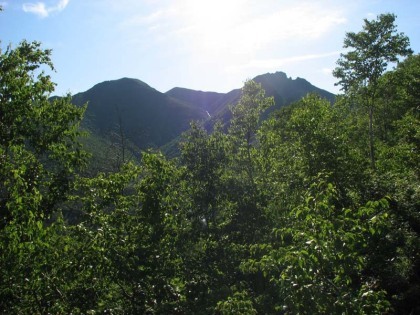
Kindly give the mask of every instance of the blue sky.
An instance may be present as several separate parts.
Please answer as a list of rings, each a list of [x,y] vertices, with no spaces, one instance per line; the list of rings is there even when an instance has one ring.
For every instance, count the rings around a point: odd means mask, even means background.
[[[292,78],[302,77],[319,87],[337,93],[339,88],[334,86],[336,79],[330,74],[342,49],[343,39],[347,31],[361,31],[364,18],[373,19],[380,13],[392,12],[397,15],[398,32],[404,32],[410,39],[412,48],[417,54],[420,49],[420,1],[416,0],[354,0],[350,1],[332,0],[307,1],[267,0],[43,0],[0,0],[4,10],[0,15],[0,37],[2,50],[8,45],[16,46],[22,39],[41,41],[44,48],[53,49],[52,58],[57,71],[51,75],[57,84],[56,94],[62,95],[68,92],[73,94],[87,90],[95,84],[107,80],[129,77],[140,79],[163,93],[176,86],[208,91],[226,92],[242,86],[245,80],[267,72],[283,71]]]

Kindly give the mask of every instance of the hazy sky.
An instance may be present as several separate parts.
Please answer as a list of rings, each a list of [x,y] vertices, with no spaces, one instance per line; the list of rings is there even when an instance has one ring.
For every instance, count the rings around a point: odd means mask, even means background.
[[[87,90],[95,84],[107,80],[129,77],[140,79],[163,93],[176,86],[208,91],[227,92],[235,88],[240,88],[245,80],[267,72],[283,71],[292,78],[302,77],[319,87],[336,93],[339,89],[333,85],[337,81],[331,74],[342,48],[345,31],[361,31],[364,18],[372,19],[381,13],[391,12],[397,15],[398,30],[405,33],[410,39],[412,49],[418,54],[420,49],[420,0],[383,1],[379,0],[292,1],[281,0],[59,0],[0,0],[4,10],[0,15],[0,38],[3,51],[10,43],[14,47],[23,39],[41,41],[44,48],[53,49],[53,60],[56,70],[52,79],[58,84],[56,94],[61,95],[67,92],[75,93]]]

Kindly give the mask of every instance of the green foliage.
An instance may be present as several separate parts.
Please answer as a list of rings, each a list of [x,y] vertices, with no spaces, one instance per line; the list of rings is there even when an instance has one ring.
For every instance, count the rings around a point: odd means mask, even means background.
[[[93,301],[87,297],[81,298],[82,301],[89,301],[89,308],[93,305],[102,312],[116,310],[132,313],[165,313],[167,309],[176,309],[181,307],[183,283],[177,276],[180,265],[177,234],[182,234],[184,222],[176,211],[176,204],[182,201],[176,191],[178,175],[177,170],[160,156],[144,152],[141,167],[126,165],[120,173],[99,176],[93,179],[87,178],[80,182],[79,190],[87,193],[80,198],[77,194],[74,201],[83,205],[82,211],[85,215],[81,223],[74,227],[75,236],[80,244],[89,244],[89,248],[84,248],[84,259],[91,267],[91,273],[87,276],[106,282],[100,282],[98,287],[91,288],[97,299]]]
[[[263,193],[257,184],[260,165],[260,159],[258,149],[258,143],[257,132],[261,122],[261,114],[274,104],[273,97],[265,97],[265,92],[259,83],[250,80],[245,82],[240,100],[237,105],[231,108],[232,112],[232,117],[231,124],[228,131],[229,141],[230,170],[233,183],[237,190],[238,196],[238,202],[241,212],[237,214],[238,224],[251,225],[261,223],[262,213],[260,206],[264,202]],[[249,234],[244,229],[243,233]],[[253,228],[249,225],[248,228]]]
[[[265,97],[265,92],[262,88],[261,85],[251,80],[246,81],[242,90],[242,94],[239,103],[231,108],[233,116],[230,129],[230,133],[245,140],[249,144],[250,144],[259,124],[260,114],[274,104],[273,99]]]
[[[14,49],[8,47],[0,56],[0,253],[0,264],[2,268],[0,279],[0,312],[5,313],[44,313],[48,310],[62,312],[58,302],[61,297],[59,286],[64,281],[50,263],[60,256],[63,226],[59,218],[53,219],[67,198],[78,169],[85,165],[86,156],[76,139],[79,135],[78,124],[83,114],[84,108],[77,108],[72,105],[69,97],[50,101],[49,96],[55,86],[42,69],[45,67],[53,69],[49,50],[42,50],[38,42],[30,43],[24,41]],[[58,260],[59,267],[62,261]]]
[[[19,211],[19,207],[26,208],[39,218],[41,214],[48,215],[52,213],[56,204],[62,200],[70,184],[70,179],[75,170],[85,164],[86,156],[76,141],[78,134],[78,123],[83,114],[84,108],[77,108],[70,104],[69,97],[52,101],[48,100],[49,94],[53,91],[54,85],[41,69],[43,66],[52,67],[50,59],[50,51],[40,49],[40,43],[29,43],[24,41],[15,49],[9,48],[0,55],[0,129],[0,150],[1,156],[0,177],[2,184],[0,191],[0,211],[4,218],[3,224],[19,215],[24,216],[25,211]]]
[[[365,253],[370,247],[370,239],[374,237],[383,237],[388,229],[387,216],[387,201],[371,202],[357,210],[351,209],[337,209],[334,205],[336,194],[334,187],[322,180],[311,185],[305,196],[305,201],[303,205],[283,214],[282,227],[273,229],[275,242],[270,246],[260,244],[260,251],[267,252],[258,260],[253,259],[242,264],[242,269],[246,272],[253,272],[260,271],[269,282],[277,288],[278,299],[276,307],[288,314],[304,313],[308,310],[315,314],[334,314],[338,313],[353,314],[381,314],[389,308],[384,292],[375,290],[375,281],[371,279],[362,277],[365,263]]]
[[[395,61],[394,53],[402,53],[406,40],[400,33],[394,36],[393,15],[381,15],[379,21],[367,22],[362,33],[347,35],[346,44],[355,46],[356,51],[343,56],[340,62],[348,93],[332,104],[312,93],[261,122],[261,116],[274,100],[265,96],[261,85],[247,80],[237,107],[232,107],[232,120],[227,129],[217,123],[211,133],[195,122],[183,137],[179,159],[169,160],[159,153],[150,151],[142,152],[140,161],[128,162],[125,147],[130,142],[120,120],[118,140],[123,150],[117,167],[104,173],[91,168],[79,174],[87,158],[78,141],[82,135],[78,125],[85,109],[72,106],[70,97],[49,99],[54,85],[42,70],[51,69],[50,52],[40,49],[40,44],[23,42],[15,49],[7,48],[0,58],[0,272],[0,313],[11,314],[375,314],[414,314],[420,309],[419,270],[420,262],[419,171],[418,55],[409,57],[394,70],[383,74],[385,63]],[[364,131],[375,114],[375,145],[377,152],[374,169],[369,167],[368,147],[371,139]],[[370,116],[361,105],[374,86],[375,91],[369,102]],[[369,78],[363,77],[371,66],[378,67]],[[361,73],[351,73],[352,66]]]
[[[409,47],[409,39],[402,33],[397,33],[395,22],[396,16],[388,13],[379,15],[376,20],[370,21],[366,19],[364,21],[363,31],[358,33],[350,32],[346,34],[343,47],[354,49],[346,53],[342,54],[340,58],[337,62],[338,66],[333,73],[340,81],[338,82],[342,87],[345,92],[355,91],[368,86],[375,88],[378,81],[381,76],[387,68],[389,62],[396,63],[399,56],[407,56],[413,52]]]
[[[237,105],[231,108],[232,114],[231,124],[229,130],[231,154],[233,159],[232,163],[235,170],[239,176],[244,173],[245,177],[244,181],[250,186],[250,191],[247,193],[254,194],[256,189],[255,184],[256,163],[255,158],[256,153],[255,150],[255,136],[260,123],[261,114],[275,103],[272,97],[265,97],[265,92],[259,84],[251,80],[245,82],[240,100]]]
[[[227,160],[227,141],[226,137],[222,132],[220,124],[216,124],[214,132],[210,135],[200,126],[196,123],[192,123],[191,128],[186,137],[186,141],[181,143],[181,162],[186,168],[188,179],[190,186],[190,193],[197,208],[189,214],[190,218],[193,222],[197,231],[201,230],[205,231],[217,229],[219,224],[226,220],[226,216],[225,209],[221,209],[223,196],[226,188],[222,178]]]
[[[221,301],[217,303],[216,311],[221,314],[234,314],[241,315],[239,314],[254,315],[258,312],[253,308],[252,301],[250,301],[247,292],[243,291],[241,292],[235,292],[233,296],[228,298],[226,301]]]
[[[363,32],[355,33],[351,32],[347,33],[344,42],[344,48],[352,48],[353,50],[341,55],[340,59],[337,61],[338,67],[333,71],[333,75],[339,79],[338,85],[340,85],[346,94],[351,96],[360,95],[362,99],[362,105],[368,110],[369,120],[369,141],[371,166],[374,170],[376,166],[374,135],[374,116],[375,100],[378,95],[378,81],[387,68],[389,62],[394,63],[398,62],[398,58],[410,55],[412,51],[409,47],[409,39],[403,33],[397,33],[395,22],[396,16],[392,14],[380,14],[375,21],[364,20]]]
[[[409,111],[416,116],[419,110],[417,101],[419,97],[420,79],[420,55],[413,55],[400,62],[395,70],[386,73],[379,80],[379,93],[375,114],[377,118],[377,130],[376,137],[387,144],[394,145],[401,133],[395,131],[400,119]],[[407,131],[406,136],[412,134]]]

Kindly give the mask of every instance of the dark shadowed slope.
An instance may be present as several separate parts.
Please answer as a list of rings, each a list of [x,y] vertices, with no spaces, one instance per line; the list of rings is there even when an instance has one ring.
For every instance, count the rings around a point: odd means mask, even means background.
[[[74,96],[73,101],[77,106],[89,102],[83,125],[95,136],[103,139],[109,144],[121,142],[124,137],[124,143],[138,149],[134,151],[160,147],[166,145],[170,147],[176,146],[178,137],[189,128],[189,123],[193,120],[204,121],[206,128],[211,129],[214,122],[219,119],[224,123],[228,123],[231,117],[229,106],[237,103],[241,95],[241,89],[236,89],[226,93],[206,92],[176,87],[165,93],[160,92],[140,80],[127,78],[99,83],[87,91]],[[326,91],[318,88],[301,78],[293,79],[289,78],[282,72],[264,74],[253,78],[257,82],[261,83],[266,92],[266,96],[273,96],[276,105],[264,114],[265,118],[272,111],[294,102],[298,100],[309,93],[316,93],[332,102],[336,96]]]
[[[188,129],[190,120],[201,120],[207,117],[206,111],[188,103],[175,99],[156,90],[140,80],[125,78],[122,79],[100,83],[87,91],[74,96],[73,101],[76,105],[89,104],[85,116],[85,126],[92,131],[106,137],[116,133],[121,134],[142,149],[150,147],[159,147]]]
[[[222,93],[212,92],[207,92],[192,90],[191,89],[175,87],[167,92],[165,94],[176,99],[189,104],[196,106],[201,109],[205,111],[212,116],[217,108],[216,106],[218,102],[224,98],[226,94]]]
[[[275,106],[265,113],[265,117],[271,112],[284,106],[297,101],[309,93],[317,93],[322,97],[327,99],[333,104],[336,95],[316,87],[304,79],[300,78],[293,79],[287,77],[286,73],[280,72],[259,75],[253,79],[257,82],[260,83],[266,92],[266,96],[273,96],[275,101]],[[165,93],[182,101],[201,108],[205,108],[212,116],[212,120],[219,119],[225,122],[229,121],[230,115],[229,105],[233,105],[237,103],[241,94],[241,89],[236,89],[225,94],[210,92],[204,92],[178,88],[175,88]]]

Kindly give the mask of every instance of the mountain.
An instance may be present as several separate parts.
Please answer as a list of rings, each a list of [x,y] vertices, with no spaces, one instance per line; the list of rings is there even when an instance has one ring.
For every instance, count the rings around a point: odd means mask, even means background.
[[[284,106],[285,104],[289,104],[298,100],[309,93],[316,93],[334,103],[335,95],[329,92],[314,86],[304,79],[300,78],[293,79],[289,77],[283,72],[277,72],[275,73],[268,73],[255,77],[254,81],[260,83],[265,90],[267,96],[274,96],[276,106]]]
[[[165,93],[167,95],[173,98],[200,108],[210,115],[214,114],[217,107],[218,102],[224,98],[226,94],[214,92],[207,92],[199,91],[183,88],[176,87],[172,89]]]
[[[116,143],[127,147],[132,154],[148,148],[156,148],[164,146],[172,151],[176,147],[177,139],[181,134],[189,128],[190,121],[197,120],[204,122],[206,127],[210,129],[215,120],[220,120],[224,123],[228,123],[231,117],[229,106],[237,103],[241,95],[241,89],[236,89],[226,93],[206,92],[177,87],[170,90],[165,93],[161,93],[140,80],[128,78],[102,82],[84,92],[74,95],[73,103],[80,106],[87,102],[88,106],[82,126],[91,132],[91,141],[86,145],[94,147],[91,143],[95,143],[97,147],[111,146]],[[335,96],[327,91],[317,88],[304,79],[299,78],[295,79],[289,78],[283,71],[256,76],[254,80],[262,85],[266,92],[266,96],[273,96],[276,105],[265,113],[265,117],[272,111],[282,107],[298,100],[307,94],[314,92],[333,102]],[[111,154],[116,155],[115,151]]]
[[[293,79],[289,77],[283,72],[278,72],[274,73],[268,73],[255,77],[253,80],[261,84],[266,92],[266,96],[274,96],[275,105],[264,113],[265,118],[273,111],[279,109],[284,106],[297,101],[309,93],[316,93],[333,103],[335,99],[335,95],[329,92],[319,88],[313,85],[304,79],[300,78]],[[209,92],[203,92],[179,88],[175,88],[165,93],[178,99],[201,108],[205,108],[211,116],[213,121],[218,119],[225,123],[229,121],[231,117],[231,113],[229,109],[229,105],[234,105],[239,101],[241,94],[241,89],[236,89],[224,94]],[[208,121],[207,126],[211,126],[211,121]]]
[[[73,96],[73,103],[80,106],[88,101],[88,105],[83,125],[92,131],[106,137],[114,135],[128,139],[141,149],[163,145],[187,129],[191,120],[202,120],[208,117],[206,111],[196,106],[157,91],[145,83],[136,79],[125,78],[117,80],[99,83],[87,91]]]
[[[284,106],[297,101],[309,93],[315,93],[328,100],[333,104],[335,100],[335,95],[329,92],[319,88],[313,85],[306,80],[298,77],[297,79],[288,78],[286,74],[282,72],[278,72],[274,73],[269,73],[257,76],[253,79],[262,85],[266,92],[266,96],[274,96],[275,105],[266,111],[263,116],[266,117],[272,112]]]

